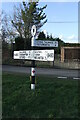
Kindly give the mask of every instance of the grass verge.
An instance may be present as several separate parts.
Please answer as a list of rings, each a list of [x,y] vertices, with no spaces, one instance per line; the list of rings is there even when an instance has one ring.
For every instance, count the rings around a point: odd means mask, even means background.
[[[2,78],[3,78],[2,81],[2,102],[3,119],[5,120],[5,118],[77,118],[78,116],[78,82],[77,80],[67,79],[68,80],[54,78],[47,76],[49,77],[43,76],[37,76],[36,81],[36,88],[34,91],[30,90],[30,83],[29,76],[22,74],[3,73]]]

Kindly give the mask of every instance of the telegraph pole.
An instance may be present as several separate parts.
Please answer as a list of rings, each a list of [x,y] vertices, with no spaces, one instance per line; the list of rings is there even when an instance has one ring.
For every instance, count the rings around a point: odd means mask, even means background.
[[[32,60],[32,64],[31,73],[31,90],[34,90],[35,88],[35,60]],[[32,36],[31,43],[31,47],[33,51],[34,49],[34,44],[36,31],[36,27],[37,26],[33,25],[31,31]]]

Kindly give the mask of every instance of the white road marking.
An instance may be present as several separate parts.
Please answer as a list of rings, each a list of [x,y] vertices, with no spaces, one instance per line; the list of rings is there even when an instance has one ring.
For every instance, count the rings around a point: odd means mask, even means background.
[[[60,79],[62,78],[63,79],[67,79],[67,77],[56,77]]]
[[[80,79],[80,78],[74,78],[72,79],[78,79],[76,80]]]

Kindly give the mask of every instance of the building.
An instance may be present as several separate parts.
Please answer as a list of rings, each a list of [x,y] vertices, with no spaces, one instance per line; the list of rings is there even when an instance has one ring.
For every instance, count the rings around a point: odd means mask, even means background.
[[[71,60],[76,61],[80,61],[80,47],[61,47],[61,62],[69,61],[73,61]]]

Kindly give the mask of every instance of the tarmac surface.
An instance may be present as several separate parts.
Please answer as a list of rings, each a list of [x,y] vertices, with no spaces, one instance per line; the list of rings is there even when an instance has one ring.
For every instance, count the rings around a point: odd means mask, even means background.
[[[72,77],[78,79],[76,78],[80,79],[80,70],[65,69],[60,69],[48,68],[35,68],[36,72],[35,70],[36,75],[43,75],[47,76],[45,75],[54,76],[66,78],[67,77]],[[3,72],[8,72],[19,73],[23,73],[30,74],[31,72],[31,67],[24,67],[14,66],[2,65],[2,72],[5,71]]]

